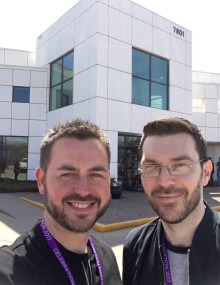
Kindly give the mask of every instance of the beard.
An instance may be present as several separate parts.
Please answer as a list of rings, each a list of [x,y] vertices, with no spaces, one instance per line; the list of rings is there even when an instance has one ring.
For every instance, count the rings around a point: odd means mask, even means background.
[[[46,183],[45,182],[44,188],[45,186],[45,196],[44,200],[45,204],[45,207],[48,212],[57,223],[62,227],[68,230],[69,231],[77,233],[83,233],[87,232],[92,229],[92,228],[96,222],[105,212],[108,207],[110,202],[110,197],[109,200],[101,207],[100,208],[101,203],[100,199],[92,195],[89,195],[85,197],[83,197],[77,194],[73,194],[65,197],[61,200],[61,205],[56,205],[52,199],[50,199],[49,191],[48,191]],[[98,209],[96,214],[92,215],[78,214],[80,215],[71,216],[67,213],[65,211],[64,205],[67,200],[72,200],[94,202],[98,205]]]
[[[198,205],[200,203],[202,195],[201,186],[201,178],[197,183],[190,196],[188,191],[185,187],[180,188],[170,187],[169,188],[159,187],[152,192],[151,196],[147,195],[148,200],[152,207],[158,215],[165,223],[172,224],[176,224],[180,223],[188,217]],[[171,194],[182,195],[177,199],[182,199],[182,200],[167,202],[163,204],[160,200],[159,202],[157,196],[162,194]]]

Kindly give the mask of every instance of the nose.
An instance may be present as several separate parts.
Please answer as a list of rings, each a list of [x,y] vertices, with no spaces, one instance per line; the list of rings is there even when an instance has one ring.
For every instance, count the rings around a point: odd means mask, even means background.
[[[170,175],[169,171],[168,171],[167,167],[161,167],[159,176],[158,177],[158,181],[157,179],[158,184],[164,187],[171,186],[169,185],[173,185],[175,184],[174,177],[175,176]]]
[[[74,187],[75,193],[79,194],[80,195],[85,197],[86,196],[90,193],[90,186],[88,177],[85,175],[80,175],[78,178],[78,180]]]

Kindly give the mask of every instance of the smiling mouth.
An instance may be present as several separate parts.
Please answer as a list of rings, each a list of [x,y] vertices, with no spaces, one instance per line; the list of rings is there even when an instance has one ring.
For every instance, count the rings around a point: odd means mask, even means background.
[[[82,203],[76,202],[78,203],[74,202],[76,203],[72,202],[68,202],[68,204],[69,204],[73,207],[81,209],[85,209],[88,208],[94,204],[95,203],[90,202],[92,203]]]

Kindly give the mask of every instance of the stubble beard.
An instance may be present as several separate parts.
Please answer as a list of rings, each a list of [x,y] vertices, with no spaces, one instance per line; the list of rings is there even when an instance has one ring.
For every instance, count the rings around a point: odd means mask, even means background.
[[[95,224],[98,219],[104,214],[108,207],[110,202],[110,199],[100,208],[101,203],[100,199],[91,195],[90,195],[86,197],[82,197],[79,195],[74,194],[63,198],[61,203],[62,207],[54,203],[50,197],[47,187],[46,182],[44,186],[45,190],[44,199],[45,207],[47,211],[58,224],[69,231],[77,233],[84,233],[90,231]],[[76,217],[70,217],[65,211],[64,206],[64,202],[69,199],[75,199],[79,202],[80,201],[91,201],[96,202],[98,206],[98,210],[96,214],[97,215],[83,215],[85,214],[74,216]]]
[[[201,193],[201,178],[200,178],[191,194],[190,199],[187,200],[188,194],[188,192],[186,188],[178,188],[172,187],[166,188],[160,187],[153,191],[150,198],[148,194],[147,196],[148,200],[152,207],[161,219],[162,220],[166,223],[171,224],[176,224],[180,223],[187,218],[189,214],[193,212],[193,211],[198,205],[200,203],[202,194]],[[182,204],[177,205],[176,202],[171,202],[164,205],[161,205],[161,204],[156,197],[159,193],[164,193],[169,194],[173,193],[182,195],[182,199],[185,199],[180,203]]]

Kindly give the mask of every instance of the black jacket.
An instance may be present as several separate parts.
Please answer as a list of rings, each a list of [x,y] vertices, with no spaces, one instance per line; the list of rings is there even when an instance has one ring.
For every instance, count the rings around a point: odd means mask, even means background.
[[[160,219],[158,217],[157,219],[146,225],[139,227],[128,234],[125,241],[123,255],[123,285],[164,285],[163,263],[161,256],[161,249],[160,240],[162,224]],[[195,233],[189,255],[189,265],[190,285],[220,285],[220,213],[212,211],[207,205],[204,216]]]
[[[41,231],[39,223],[37,223],[33,228],[26,233],[22,235],[10,246],[4,246],[0,248],[0,285],[70,285],[70,282],[64,270],[57,260],[53,253],[51,251]],[[110,247],[102,241],[94,237],[92,237],[95,248],[101,264],[104,281],[104,284],[115,285],[122,285],[119,271],[114,254]],[[71,254],[64,255],[69,259],[66,260],[74,277],[80,278],[80,274]],[[77,284],[85,284],[80,281],[79,280]],[[67,262],[71,260],[71,265]],[[75,270],[75,277],[74,274],[74,268]],[[98,272],[96,279],[98,278]]]

